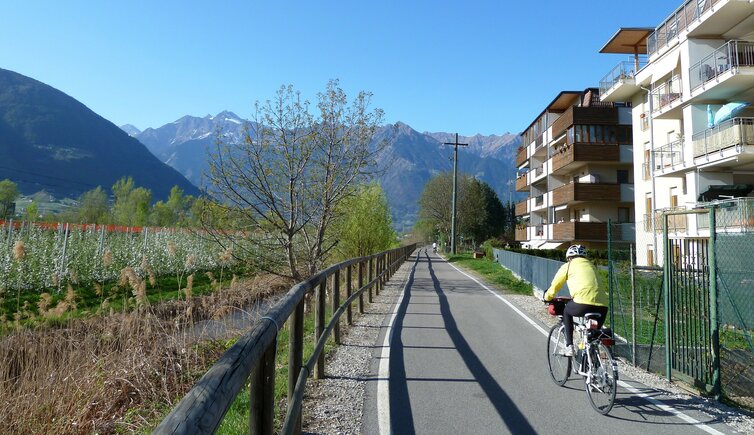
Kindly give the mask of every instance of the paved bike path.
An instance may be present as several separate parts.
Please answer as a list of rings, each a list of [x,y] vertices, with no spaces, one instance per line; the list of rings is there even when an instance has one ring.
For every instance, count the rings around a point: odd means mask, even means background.
[[[382,344],[392,325],[389,347],[376,346],[372,370],[374,382],[368,382],[363,433],[427,434],[574,433],[648,433],[681,434],[711,432],[732,433],[729,427],[693,409],[684,409],[683,401],[665,402],[703,425],[695,425],[622,388],[618,390],[615,407],[608,416],[601,416],[592,409],[585,392],[582,379],[573,376],[564,387],[557,387],[549,377],[545,347],[546,337],[526,319],[492,293],[435,254],[422,249],[402,267],[411,267],[402,300],[396,305],[394,316],[387,316],[378,343]],[[652,390],[629,380],[621,378],[642,392],[652,397]]]

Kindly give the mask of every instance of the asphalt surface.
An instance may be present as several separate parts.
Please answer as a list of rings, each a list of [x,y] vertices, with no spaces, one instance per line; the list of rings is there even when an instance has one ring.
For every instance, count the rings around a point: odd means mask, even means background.
[[[683,401],[663,400],[663,404],[674,408],[704,426],[683,419],[624,388],[619,388],[615,406],[608,416],[602,416],[593,410],[586,395],[582,378],[574,376],[561,388],[550,380],[546,357],[546,337],[532,324],[495,295],[436,255],[431,249],[418,251],[403,267],[411,267],[402,300],[394,307],[395,315],[387,314],[378,344],[389,337],[389,346],[375,346],[371,381],[367,385],[363,433],[425,434],[578,433],[582,434],[629,433],[687,434],[694,433],[734,433],[728,426],[684,405]],[[621,376],[622,381],[650,397],[657,395],[655,391]]]

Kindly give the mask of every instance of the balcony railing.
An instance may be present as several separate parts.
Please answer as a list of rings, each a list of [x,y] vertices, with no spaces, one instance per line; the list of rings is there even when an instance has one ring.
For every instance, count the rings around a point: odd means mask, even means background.
[[[618,162],[620,159],[620,149],[618,145],[574,144],[562,147],[552,156],[551,163],[552,171],[556,171],[569,165],[575,162]]]
[[[600,83],[600,95],[604,95],[617,84],[630,79],[634,79],[637,70],[642,68],[646,65],[647,61],[644,59],[639,61],[638,69],[636,63],[632,61],[622,61],[603,77]]]
[[[516,191],[520,191],[525,189],[528,185],[528,180],[527,173],[522,173],[517,177],[515,181],[515,185]]]
[[[714,152],[741,145],[754,145],[754,118],[734,118],[723,122],[710,129],[707,129],[692,136],[694,158],[704,156]]]
[[[588,240],[603,241],[607,240],[607,224],[596,222],[565,222],[553,224],[553,239],[558,240],[565,240],[569,241],[576,240]],[[619,227],[614,227],[612,236],[618,241],[622,238]]]
[[[720,47],[696,64],[689,68],[689,74],[690,86],[692,91],[706,83],[731,70],[735,71],[740,67],[750,67],[754,66],[754,42],[746,41],[730,41]]]
[[[524,163],[525,163],[528,158],[527,153],[527,146],[523,146],[519,148],[516,159],[516,166],[520,166]]]
[[[602,201],[617,202],[621,201],[620,184],[594,183],[571,183],[555,188],[552,192],[553,200],[552,205],[557,206],[574,202],[575,201]]]
[[[716,228],[737,231],[754,231],[754,198],[737,198],[729,200],[715,202]],[[706,214],[697,214],[697,227],[700,229],[709,229],[709,216]],[[709,207],[712,203],[698,205],[701,207]]]
[[[662,233],[663,229],[662,212],[655,212],[653,215],[645,214],[643,216],[644,232],[652,232],[653,228],[653,217],[654,219],[654,228],[657,233]]]
[[[684,30],[696,19],[721,0],[688,0],[672,14],[650,34],[647,40],[647,54],[650,56],[666,45],[683,30]]]
[[[678,75],[674,75],[671,79],[653,88],[652,92],[653,104],[653,111],[656,112],[663,109],[671,103],[679,99],[682,94],[681,77]]]
[[[654,156],[655,172],[661,171],[667,167],[672,167],[683,163],[683,143],[680,139],[670,143],[659,148],[653,152]]]
[[[515,232],[515,240],[518,241],[523,241],[528,240],[527,233],[527,227],[521,228],[516,227]]]
[[[536,168],[535,167],[534,173],[535,171],[535,177],[537,177],[543,174],[544,170],[544,166],[540,166]]]

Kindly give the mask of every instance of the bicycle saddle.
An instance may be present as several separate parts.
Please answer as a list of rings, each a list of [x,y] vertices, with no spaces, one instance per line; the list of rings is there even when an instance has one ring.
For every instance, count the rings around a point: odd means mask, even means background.
[[[600,318],[602,314],[598,313],[586,313],[584,316],[585,319],[592,319],[596,320]]]

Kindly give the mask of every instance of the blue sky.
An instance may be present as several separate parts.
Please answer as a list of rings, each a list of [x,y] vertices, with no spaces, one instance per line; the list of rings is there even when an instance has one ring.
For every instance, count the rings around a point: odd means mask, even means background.
[[[141,129],[160,126],[186,115],[204,116],[228,109],[243,117],[250,116],[253,101],[271,98],[281,84],[291,84],[312,101],[330,78],[338,78],[348,94],[364,89],[374,93],[374,105],[385,109],[387,122],[403,121],[418,130],[458,132],[464,135],[521,132],[560,90],[578,90],[597,85],[600,79],[625,56],[597,53],[619,27],[655,27],[680,5],[682,1],[616,0],[559,1],[328,1],[70,1],[5,0],[0,17],[0,67],[24,74],[64,91],[117,125],[132,123]]]

